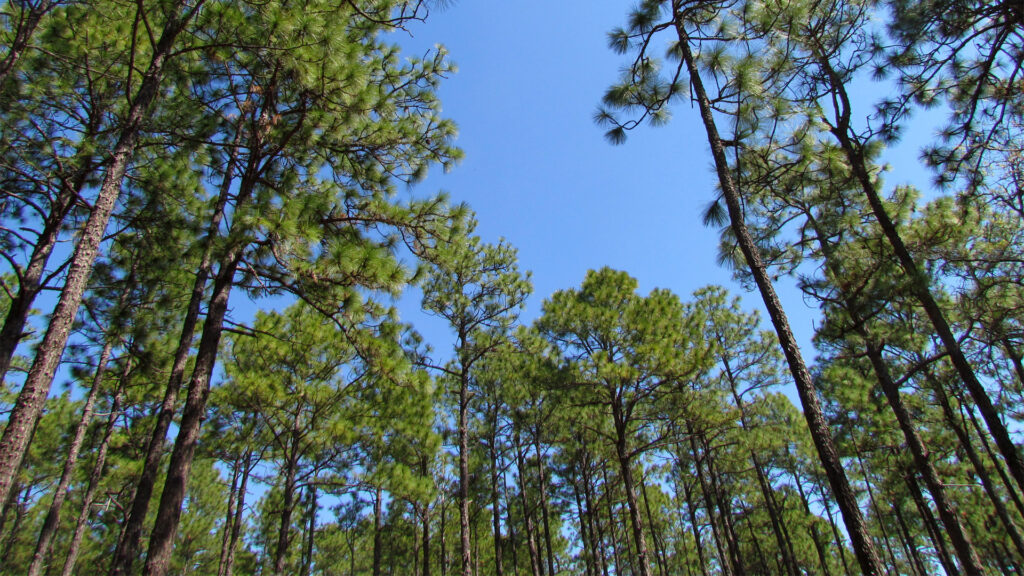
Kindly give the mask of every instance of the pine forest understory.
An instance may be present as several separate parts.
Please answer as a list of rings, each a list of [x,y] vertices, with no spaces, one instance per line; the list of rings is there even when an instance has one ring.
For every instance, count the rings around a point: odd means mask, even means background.
[[[550,294],[532,295],[531,275],[510,241],[485,242],[471,207],[417,184],[432,170],[458,169],[457,119],[443,116],[437,89],[456,71],[443,46],[415,55],[402,49],[403,33],[447,14],[443,0],[21,0],[4,2],[0,17],[0,376],[0,574],[150,575],[648,576],[1024,574],[1024,4],[1019,0],[647,0],[622,3],[622,24],[606,37],[621,66],[598,103],[593,136],[621,145],[635,128],[687,117],[703,128],[679,137],[699,140],[716,183],[705,191],[704,223],[718,239],[707,246],[747,292],[746,301],[716,285],[683,296],[663,287],[647,291],[629,272],[603,267]],[[920,153],[935,184],[926,190],[888,185],[883,156],[926,112],[944,123]],[[800,347],[776,290],[785,282],[818,312],[812,344]],[[448,336],[431,342],[397,312],[396,301],[409,293]],[[544,302],[529,320],[523,309],[532,296]]]

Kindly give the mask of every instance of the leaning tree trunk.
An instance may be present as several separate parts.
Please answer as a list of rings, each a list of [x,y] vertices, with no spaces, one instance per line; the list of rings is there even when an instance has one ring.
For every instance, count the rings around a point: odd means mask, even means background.
[[[68,450],[62,472],[38,537],[35,551],[27,573],[30,576],[39,576],[44,568],[44,564],[49,557],[52,540],[60,521],[61,509],[65,500],[68,495],[72,477],[88,428],[91,422],[96,401],[113,347],[115,339],[112,334],[107,334],[106,342],[100,356],[90,389]],[[120,300],[119,305],[123,305],[128,289],[126,289]],[[126,370],[131,361],[126,359]]]
[[[97,454],[96,461],[92,469],[71,540],[62,571],[60,576],[72,576],[89,516],[92,503],[101,481],[110,441],[116,426],[117,419],[120,414],[124,393],[128,383],[130,363],[126,362],[117,391],[112,404],[103,435]]]
[[[132,573],[132,564],[137,554],[152,495],[160,470],[160,461],[164,454],[167,435],[174,417],[178,394],[184,380],[184,376],[194,338],[199,322],[200,311],[212,266],[214,239],[219,237],[221,225],[231,190],[242,130],[237,128],[222,179],[216,204],[207,227],[205,245],[197,270],[164,394],[150,438],[141,473],[137,481],[131,505],[114,552],[110,576],[126,576]],[[236,205],[248,200],[241,196],[236,199]]]
[[[828,82],[828,88],[833,92],[837,118],[836,125],[831,127],[831,131],[840,145],[852,171],[866,198],[876,220],[901,266],[908,276],[912,292],[924,310],[952,363],[982,415],[1012,475],[1019,486],[1024,489],[1024,460],[1009,434],[989,396],[966,357],[942,310],[932,294],[929,279],[920,268],[908,249],[887,210],[867,169],[865,154],[862,147],[851,136],[851,104],[842,79],[825,57],[814,54]]]
[[[153,52],[152,59],[129,109],[116,143],[108,159],[107,170],[89,216],[73,252],[65,282],[48,327],[14,406],[8,417],[8,423],[0,440],[0,501],[6,500],[14,478],[21,465],[51,386],[102,242],[109,219],[121,192],[122,183],[142,131],[142,123],[149,109],[158,96],[166,65],[173,52],[177,38],[205,1],[177,0],[169,11],[169,16]]]
[[[17,22],[15,36],[7,48],[7,52],[0,62],[0,89],[4,88],[7,80],[13,72],[27,49],[30,40],[43,17],[54,7],[55,3],[50,0],[42,0],[37,3],[23,2],[12,3],[8,6],[16,5],[22,8],[23,13],[10,18]]]
[[[149,551],[144,572],[148,576],[164,576],[168,570],[174,539],[180,519],[182,504],[186,494],[188,480],[202,422],[206,415],[206,404],[231,290],[234,283],[234,278],[241,256],[241,246],[235,246],[229,251],[215,280],[202,333],[176,440],[171,456],[154,527],[150,539]]]
[[[962,568],[970,574],[982,574],[984,569],[968,534],[961,524],[955,504],[948,498],[944,485],[932,463],[931,453],[918,432],[898,386],[890,373],[888,364],[884,359],[882,345],[868,328],[867,319],[863,317],[856,299],[840,287],[839,298],[854,327],[854,331],[863,341],[869,361],[911,453],[914,466],[921,475],[935,504],[941,521],[949,535]],[[836,279],[840,278],[839,264],[816,219],[809,212],[805,214],[815,231],[827,268]]]
[[[740,196],[731,176],[722,140],[719,135],[708,96],[705,91],[698,68],[690,47],[690,39],[677,13],[675,25],[679,41],[679,48],[690,76],[694,97],[697,102],[715,163],[721,189],[727,206],[733,232],[761,295],[790,368],[810,432],[833,493],[840,508],[852,545],[865,576],[877,576],[884,573],[883,567],[868,533],[866,524],[857,503],[856,496],[847,478],[822,410],[809,372],[804,362],[784,311],[768,275],[758,249],[745,224]]]

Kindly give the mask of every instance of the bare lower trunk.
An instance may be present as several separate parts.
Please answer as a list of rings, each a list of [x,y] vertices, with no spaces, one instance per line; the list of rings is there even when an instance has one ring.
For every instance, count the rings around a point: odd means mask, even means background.
[[[372,559],[372,576],[381,576],[383,549],[383,524],[382,501],[382,490],[379,486],[375,488],[374,501],[374,525]]]
[[[87,488],[84,495],[80,511],[71,540],[62,571],[60,576],[69,576],[73,573],[93,501],[101,480],[111,437],[116,426],[116,421],[120,414],[121,404],[129,375],[127,362],[117,392],[115,396],[100,445],[97,454],[96,461],[90,475]]]
[[[459,398],[458,435],[459,449],[459,494],[460,526],[461,560],[461,576],[472,576],[472,562],[470,532],[469,499],[469,479],[468,408],[468,375],[464,367],[460,381]],[[465,335],[460,335],[460,342],[465,342]]]
[[[694,97],[697,102],[714,159],[721,189],[726,202],[733,232],[765,304],[790,369],[810,432],[833,493],[839,506],[856,555],[865,576],[876,576],[885,572],[868,533],[866,524],[857,503],[856,496],[847,478],[831,435],[831,431],[820,406],[811,376],[804,362],[784,311],[765,268],[758,249],[745,225],[740,195],[733,182],[722,142],[717,130],[710,102],[704,89],[700,74],[690,48],[690,39],[678,16],[676,22],[680,51],[689,74]]]
[[[241,133],[240,128],[236,134],[222,180],[217,201],[207,228],[207,240],[197,269],[167,384],[148,445],[143,467],[135,488],[130,509],[116,547],[110,572],[111,576],[127,576],[132,573],[132,564],[138,552],[144,524],[160,469],[160,462],[164,454],[167,435],[174,417],[178,394],[184,380],[186,368],[199,320],[201,306],[212,267],[213,240],[221,235],[220,228],[231,187]],[[238,201],[245,202],[245,197],[239,197]]]
[[[171,456],[154,528],[151,535],[148,555],[144,573],[148,576],[164,576],[168,568],[174,539],[180,519],[182,504],[186,494],[188,480],[202,422],[206,416],[206,404],[231,290],[240,256],[240,246],[229,251],[215,281],[188,391],[179,426],[179,430]]]
[[[92,419],[95,404],[112,350],[115,339],[108,335],[95,372],[91,388],[88,394],[78,423],[71,441],[61,475],[52,500],[38,537],[35,551],[27,573],[30,576],[38,576],[43,572],[45,562],[49,557],[52,540],[60,521],[61,509],[68,494],[72,477],[85,436]],[[129,369],[131,361],[125,358],[125,371]]]
[[[247,493],[247,482],[254,466],[252,453],[247,453],[242,473],[241,483],[238,489],[238,493],[234,519],[231,530],[231,534],[224,566],[223,576],[232,576],[237,546],[240,537],[246,497]]]
[[[199,0],[191,10],[182,14],[189,2],[179,0],[169,9],[170,16],[154,49],[152,59],[130,108],[123,128],[108,160],[106,173],[88,219],[82,230],[71,259],[65,283],[49,324],[26,379],[8,419],[8,423],[0,440],[0,501],[5,501],[16,473],[19,469],[39,418],[83,296],[109,220],[121,191],[121,186],[141,132],[143,118],[158,94],[166,62],[171,54],[178,36],[202,4]]]
[[[617,438],[616,451],[622,484],[625,495],[636,552],[636,567],[639,572],[639,576],[651,576],[651,572],[645,535],[637,498],[631,464],[631,457],[627,448],[625,424],[619,412],[617,405],[613,404],[613,408]]]

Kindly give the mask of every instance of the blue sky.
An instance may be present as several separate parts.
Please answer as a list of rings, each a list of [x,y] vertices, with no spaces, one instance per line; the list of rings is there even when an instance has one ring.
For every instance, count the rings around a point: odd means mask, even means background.
[[[655,287],[669,288],[685,299],[697,288],[710,284],[722,284],[738,295],[743,291],[717,263],[717,231],[702,227],[701,214],[716,193],[705,134],[695,109],[684,103],[676,106],[669,126],[634,130],[624,145],[611,146],[591,119],[606,88],[615,82],[626,60],[607,48],[606,33],[625,21],[630,2],[539,1],[529,0],[501,5],[492,2],[463,0],[431,14],[426,23],[413,26],[400,40],[409,55],[418,55],[435,44],[443,44],[460,70],[439,88],[445,115],[460,125],[458,142],[466,158],[447,175],[436,169],[416,190],[449,192],[454,201],[467,201],[479,216],[478,233],[488,242],[503,237],[519,249],[520,267],[533,271],[534,291],[523,318],[530,320],[539,313],[541,302],[556,290],[579,286],[587,270],[607,266],[624,270],[638,279],[643,294]],[[804,303],[800,294],[782,289],[784,302],[802,342],[809,342],[815,312]],[[440,351],[449,338],[442,329],[420,319],[408,298],[401,308],[404,318],[414,322]],[[744,295],[745,308],[760,307],[757,293]]]
[[[454,201],[465,201],[479,214],[478,234],[491,243],[502,236],[519,250],[520,266],[533,272],[534,291],[523,317],[528,322],[539,314],[542,301],[557,290],[579,286],[587,270],[607,266],[626,271],[638,279],[643,294],[655,287],[668,288],[687,300],[695,289],[710,284],[721,284],[743,299],[744,307],[765,313],[758,293],[744,291],[727,270],[717,265],[718,233],[701,225],[701,214],[716,193],[706,136],[696,109],[687,102],[676,103],[668,126],[633,130],[624,146],[611,146],[591,119],[606,88],[615,82],[627,60],[607,47],[607,32],[625,23],[631,2],[558,1],[522,0],[513,3],[461,0],[441,9],[434,9],[425,23],[412,25],[398,40],[409,55],[420,55],[437,44],[444,45],[459,70],[439,88],[445,116],[456,121],[465,160],[446,175],[437,169],[415,190],[425,192],[446,190]],[[920,142],[933,136],[940,111],[918,118],[902,144],[886,153],[883,159],[900,169],[887,177],[888,185],[912,183],[927,188],[930,176],[917,160]],[[810,342],[818,315],[816,304],[805,301],[792,280],[782,279],[776,286],[808,363],[816,356]],[[452,339],[442,323],[418,313],[418,296],[412,291],[400,305],[404,320],[413,322],[439,352],[448,349]],[[867,104],[884,93],[885,84],[855,87],[857,100]]]

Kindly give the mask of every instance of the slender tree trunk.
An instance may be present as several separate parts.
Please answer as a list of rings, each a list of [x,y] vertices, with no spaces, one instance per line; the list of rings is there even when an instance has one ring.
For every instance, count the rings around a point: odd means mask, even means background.
[[[593,543],[596,564],[599,564],[602,576],[608,576],[608,565],[605,550],[605,539],[599,512],[595,507],[594,493],[595,489],[595,480],[590,458],[585,443],[581,440],[581,445],[584,449],[583,456],[583,493],[585,504],[587,508],[587,519]]]
[[[712,453],[705,434],[701,433],[699,437],[706,455],[709,484],[711,495],[718,508],[724,537],[730,556],[734,572],[739,576],[743,576],[747,573],[743,556],[740,551],[738,535],[736,534],[731,506],[728,505],[726,495],[718,480],[720,476],[716,469],[715,460],[711,457]]]
[[[200,311],[211,270],[215,239],[221,236],[220,229],[233,182],[242,130],[237,128],[221,183],[216,204],[207,227],[206,240],[193,284],[164,395],[150,439],[141,473],[136,484],[131,506],[115,550],[110,576],[127,576],[132,574],[132,563],[137,555],[145,521],[156,482],[161,469],[160,462],[164,454],[167,435],[174,417],[178,394],[185,377],[185,372],[199,321]],[[247,201],[247,197],[239,197],[238,202]]]
[[[12,410],[0,441],[0,501],[6,500],[14,477],[19,469],[50,389],[57,366],[61,358],[102,242],[108,222],[121,191],[121,186],[141,132],[143,120],[158,94],[166,62],[171,55],[178,36],[203,4],[203,0],[177,0],[168,12],[169,16],[153,52],[152,58],[107,163],[107,170],[89,217],[82,231],[73,253],[64,285],[47,329],[25,381]]]
[[[520,440],[519,432],[516,428],[513,433],[514,448],[516,453],[519,486],[525,526],[527,531],[527,540],[533,576],[543,576],[543,568],[536,542],[535,533],[536,531],[532,519],[531,509],[528,505],[527,492],[527,486],[525,474],[527,469]]]
[[[594,546],[591,535],[588,529],[588,520],[586,517],[586,512],[577,482],[570,482],[573,496],[577,510],[577,515],[579,526],[578,530],[580,537],[582,548],[581,554],[584,560],[584,576],[596,576],[596,569],[594,559]]]
[[[8,78],[12,74],[27,48],[30,40],[43,17],[54,7],[55,3],[48,0],[40,0],[36,2],[23,2],[11,3],[11,7],[18,6],[20,14],[12,15],[12,19],[15,23],[15,35],[4,56],[0,61],[0,89],[4,88]]]
[[[460,522],[461,562],[461,576],[472,576],[472,563],[470,533],[469,493],[469,450],[468,439],[469,377],[468,370],[464,362],[459,385],[459,407],[458,430],[459,454],[459,500]],[[460,329],[459,343],[467,342],[465,331]]]
[[[229,251],[215,281],[184,408],[182,414],[178,435],[172,453],[154,528],[150,539],[149,552],[144,573],[148,576],[164,576],[168,568],[174,539],[181,514],[181,506],[186,494],[188,479],[202,421],[206,415],[206,403],[209,392],[211,379],[235,273],[241,256],[241,248],[237,246]]]
[[[974,447],[969,435],[956,419],[947,395],[939,382],[935,381],[934,377],[926,371],[926,377],[929,381],[942,409],[947,424],[952,428],[968,458],[1002,524],[1005,531],[1009,535],[1019,557],[1024,558],[1024,540],[1016,524],[1012,519],[1005,503],[998,493],[984,464]]]
[[[423,567],[422,572],[422,576],[430,576],[431,569],[430,542],[430,524],[429,505],[425,503],[422,506],[421,544],[422,552],[422,561]]]
[[[804,512],[811,521],[809,528],[819,559],[822,573],[825,576],[831,576],[824,545],[822,541],[821,536],[814,521],[817,517],[811,511],[808,498],[802,484],[801,479],[797,471],[797,465],[795,457],[792,474],[795,485],[799,494]],[[787,446],[787,454],[792,456],[789,446]]]
[[[65,461],[60,478],[38,537],[34,554],[27,573],[30,576],[39,576],[44,568],[44,564],[48,559],[53,537],[60,523],[61,509],[68,495],[73,473],[89,426],[91,422],[95,404],[112,351],[115,339],[112,334],[108,334],[79,421],[68,449],[68,455]],[[119,304],[123,304],[128,290],[126,289]],[[131,362],[130,358],[126,358],[126,372]]]
[[[251,451],[247,451],[242,472],[241,482],[238,491],[237,503],[235,508],[234,519],[232,523],[230,540],[228,544],[227,553],[224,565],[224,571],[223,576],[232,576],[235,558],[235,554],[240,536],[247,492],[247,482],[254,466],[253,455]]]
[[[839,552],[845,576],[851,576],[851,569],[846,554],[846,549],[844,540],[840,534],[838,527],[833,515],[831,507],[831,501],[826,494],[824,485],[818,482],[814,482],[812,478],[812,486],[816,485],[819,491],[821,498],[822,507],[825,511],[833,536],[834,541]]]
[[[694,98],[697,102],[713,155],[721,189],[726,202],[733,232],[763,299],[790,368],[812,439],[841,512],[856,555],[865,576],[876,576],[885,572],[872,542],[852,488],[848,481],[815,391],[813,382],[804,362],[788,321],[757,248],[745,225],[740,195],[733,182],[722,141],[718,133],[710,103],[690,47],[690,39],[678,14],[679,0],[674,0],[676,29],[681,53],[689,74]]]
[[[793,552],[790,548],[782,530],[779,512],[776,508],[772,493],[773,489],[767,479],[760,462],[754,450],[750,449],[749,454],[770,521],[772,528],[786,572],[792,576],[798,576],[799,568],[796,563]],[[733,372],[726,355],[729,351],[725,351],[720,359],[723,365],[723,369],[730,386],[730,390],[740,414],[740,421],[741,427],[745,432],[750,430],[746,417],[746,406],[739,394],[736,376]]]
[[[680,478],[676,479],[677,486],[681,486],[693,535],[695,544],[695,548],[702,576],[708,576],[708,568],[703,546],[696,510],[696,505],[693,499],[690,485],[682,480],[682,462],[680,457],[677,464],[680,468]]]
[[[649,528],[654,548],[654,552],[655,558],[658,564],[660,576],[667,576],[667,569],[662,548],[660,544],[659,532],[656,528],[652,514],[645,479],[642,475],[638,480],[641,488],[641,496],[643,500]]]
[[[931,454],[914,425],[913,418],[905,404],[898,386],[893,379],[883,355],[882,346],[869,330],[866,319],[862,317],[858,303],[842,288],[840,297],[857,334],[863,341],[870,362],[879,384],[895,417],[912,456],[914,465],[923,478],[935,504],[941,521],[949,536],[961,565],[969,574],[982,574],[984,569],[968,533],[959,521],[959,514],[953,502],[948,498],[943,484],[931,461]],[[837,279],[841,276],[838,263],[814,216],[808,213],[808,218],[815,230],[828,268]]]
[[[970,403],[966,402],[962,395],[958,393],[958,401],[965,428],[967,419],[969,419],[980,443],[1000,478],[1007,492],[1010,496],[1020,514],[1024,517],[1024,504],[1015,486],[1011,481],[1002,465],[1001,461],[993,451],[987,440],[987,435],[976,418]]]
[[[602,471],[604,491],[604,496],[607,505],[608,519],[608,527],[614,563],[614,573],[617,575],[621,573],[626,574],[627,570],[622,561],[616,527],[618,523],[615,518],[614,509],[614,503],[611,492],[611,487],[607,477],[607,466],[602,465]]]
[[[0,382],[6,377],[16,350],[21,341],[31,308],[36,298],[43,287],[43,278],[49,258],[57,241],[61,226],[72,207],[76,196],[84,186],[88,172],[83,168],[78,186],[74,188],[62,186],[35,244],[24,271],[18,275],[18,291],[10,301],[3,325],[0,329]]]
[[[491,465],[491,496],[493,513],[492,518],[495,565],[495,576],[504,576],[502,552],[501,511],[498,485],[499,463],[499,456],[497,448],[498,429],[498,407],[496,402],[491,415],[491,434],[489,446]]]
[[[651,576],[651,572],[645,535],[639,509],[632,470],[632,456],[627,445],[627,434],[626,425],[621,406],[613,400],[612,404],[613,416],[616,433],[616,454],[618,461],[623,489],[626,497],[626,501],[636,550],[636,566],[640,576]]]
[[[13,507],[14,511],[14,520],[7,538],[3,546],[3,550],[0,554],[0,566],[4,566],[9,565],[10,556],[13,551],[17,549],[22,533],[21,527],[25,517],[27,516],[32,490],[32,485],[22,487],[19,484],[21,491],[20,498],[15,499]]]
[[[837,122],[830,130],[839,143],[881,229],[901,266],[907,274],[912,291],[928,317],[951,361],[971,395],[1008,466],[1019,487],[1024,488],[1024,461],[987,393],[967,359],[944,314],[931,292],[930,282],[905,245],[877,190],[867,169],[864,152],[860,145],[851,138],[850,118],[851,105],[842,81],[826,58],[818,57],[819,63],[829,81],[830,87],[835,95]]]
[[[865,484],[866,489],[868,496],[869,504],[875,513],[876,523],[882,535],[882,543],[889,556],[889,561],[891,569],[896,567],[896,558],[891,546],[890,538],[886,529],[884,519],[872,486],[873,482],[867,470],[859,445],[854,440],[852,443],[854,450]]]
[[[116,426],[117,419],[120,415],[124,392],[128,383],[130,362],[126,362],[116,394],[112,403],[102,439],[98,448],[96,461],[91,472],[75,527],[60,576],[70,576],[74,571],[92,504],[101,481],[110,440]]]
[[[448,557],[446,535],[446,508],[444,500],[442,498],[441,507],[440,543],[439,555],[440,559],[441,576],[447,576],[448,561]]]
[[[287,447],[285,451],[286,458],[285,479],[282,496],[281,515],[278,528],[278,535],[273,558],[273,576],[280,576],[284,574],[288,551],[291,546],[292,516],[296,503],[296,480],[299,464],[299,443],[302,432],[301,427],[301,410],[297,410],[292,419]]]
[[[316,479],[314,477],[314,482],[307,487],[308,504],[307,502],[306,537],[304,551],[304,560],[302,570],[302,576],[312,576],[312,570],[313,556],[315,548],[316,516],[318,508],[318,500]]]
[[[897,519],[908,553],[912,560],[915,573],[921,576],[926,576],[928,573],[920,556],[918,548],[913,534],[909,529],[907,525],[902,512],[900,503],[894,501],[893,506],[894,514]]]
[[[551,576],[555,575],[553,548],[550,526],[548,501],[547,494],[547,479],[543,462],[544,460],[540,442],[541,429],[539,422],[536,426],[535,445],[535,450],[537,457],[537,463],[541,510],[542,514],[542,522],[544,531],[546,558],[547,558],[548,574]]]
[[[383,523],[382,500],[382,487],[376,486],[374,496],[374,527],[373,540],[372,563],[372,572],[373,576],[381,576],[381,566],[383,551]]]
[[[948,552],[945,542],[932,514],[930,509],[922,496],[913,472],[909,470],[903,475],[910,494],[918,510],[920,516],[933,543],[941,564],[947,575],[960,574]]]
[[[238,487],[242,473],[243,463],[247,456],[248,452],[237,456],[234,460],[232,471],[229,493],[229,497],[222,530],[221,548],[218,563],[218,576],[224,576],[225,572],[227,558],[235,516],[235,507],[237,506],[238,492]]]
[[[711,491],[701,465],[702,458],[700,454],[695,435],[688,422],[688,435],[695,468],[695,472],[700,484],[701,490],[713,537],[720,562],[723,576],[732,576],[734,572],[731,555],[726,551],[725,542],[725,536],[722,532],[721,523],[716,519],[715,510],[715,499],[711,496]]]

